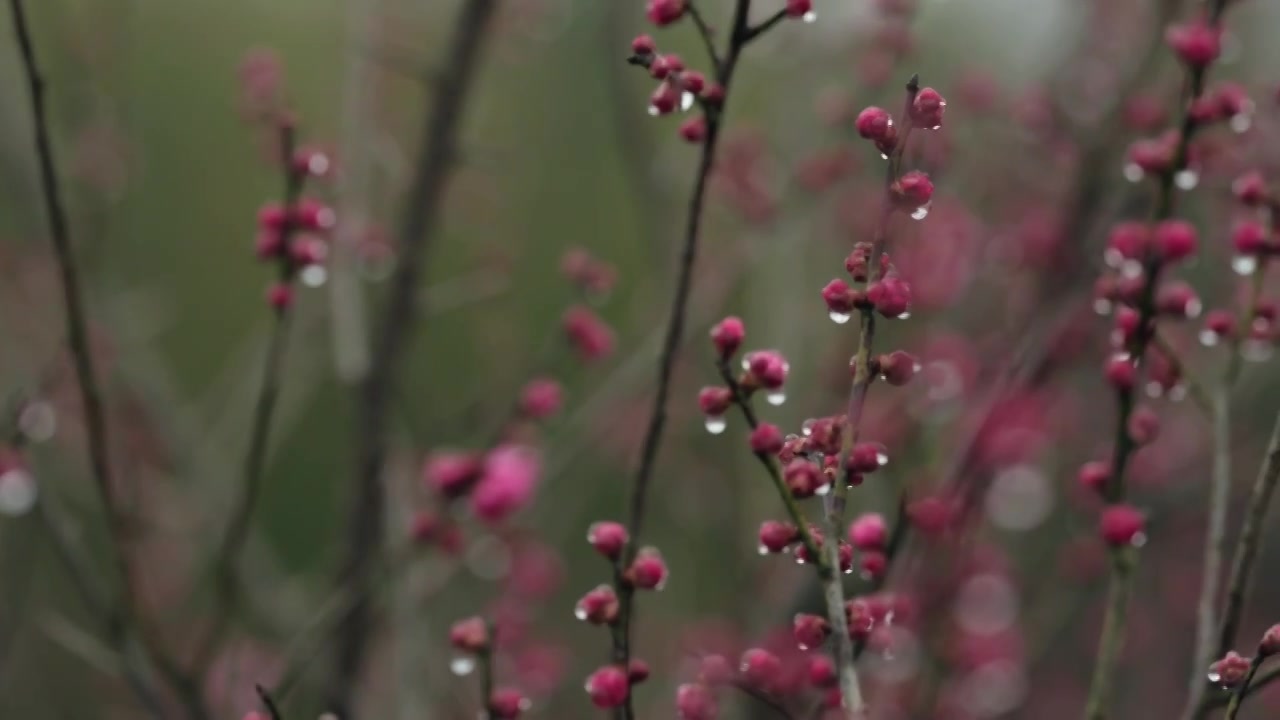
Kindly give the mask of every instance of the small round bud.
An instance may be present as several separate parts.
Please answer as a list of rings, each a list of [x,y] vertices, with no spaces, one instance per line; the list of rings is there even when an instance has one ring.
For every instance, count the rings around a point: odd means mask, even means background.
[[[1217,58],[1221,50],[1221,31],[1199,19],[1188,23],[1171,26],[1166,31],[1165,38],[1167,43],[1184,63],[1192,67],[1199,68],[1205,67]]]
[[[889,318],[898,318],[908,313],[911,303],[911,291],[908,283],[895,275],[890,275],[870,284],[867,290],[866,298],[882,316]]]
[[[801,613],[795,616],[793,622],[793,636],[800,649],[809,649],[819,647],[830,633],[830,626],[826,618],[817,615]]]
[[[887,448],[881,443],[869,441],[856,443],[850,450],[846,459],[846,469],[851,472],[865,474],[874,472],[889,462]]]
[[[520,717],[522,713],[531,706],[531,702],[520,690],[513,688],[497,688],[488,701],[489,716],[495,720],[513,720]]]
[[[1184,220],[1167,220],[1158,224],[1153,231],[1153,244],[1160,257],[1166,261],[1175,262],[1182,260],[1195,254],[1198,247],[1198,235],[1194,225]]]
[[[1143,513],[1129,505],[1120,504],[1110,506],[1104,509],[1101,515],[1100,526],[1100,532],[1103,539],[1109,546],[1120,547],[1138,544],[1142,541],[1146,521]]]
[[[1126,353],[1109,358],[1105,367],[1105,375],[1108,383],[1118,390],[1127,391],[1133,389],[1137,375],[1136,367],[1132,359]]]
[[[555,414],[561,407],[563,394],[561,386],[557,381],[547,378],[538,378],[529,382],[522,390],[519,404],[521,413],[526,417],[532,419],[544,419]]]
[[[1275,655],[1280,652],[1280,625],[1273,625],[1265,631],[1260,641],[1258,651],[1260,655],[1265,656]]]
[[[760,545],[763,550],[772,553],[780,553],[799,540],[799,530],[793,524],[777,521],[765,521],[761,526],[759,532]]]
[[[627,580],[637,588],[648,590],[661,590],[665,585],[668,575],[668,569],[662,556],[657,549],[651,547],[641,548],[625,575]]]
[[[712,328],[711,333],[712,342],[722,358],[727,358],[739,349],[745,337],[745,327],[741,319],[731,316],[724,319]]]
[[[926,173],[919,171],[910,171],[905,173],[892,185],[891,189],[895,201],[899,207],[912,210],[928,205],[931,200],[934,190],[933,184]]]
[[[784,11],[789,18],[803,18],[811,12],[813,7],[812,0],[786,0]]]
[[[1233,181],[1232,191],[1238,201],[1247,206],[1254,207],[1262,205],[1268,201],[1270,193],[1266,181],[1261,172],[1255,170],[1244,173]]]
[[[648,0],[646,7],[646,16],[650,22],[659,27],[664,27],[678,21],[684,14],[686,10],[685,0]]]
[[[450,644],[457,650],[470,653],[478,653],[486,651],[489,646],[489,629],[485,620],[479,616],[462,619],[454,623],[450,630]]]
[[[759,689],[768,689],[776,682],[782,671],[782,664],[780,659],[772,653],[762,648],[752,648],[745,651],[741,657],[739,669],[744,681],[751,687]]]
[[[1077,476],[1079,483],[1088,490],[1099,494],[1104,491],[1111,478],[1111,467],[1109,463],[1101,461],[1091,461],[1084,464],[1080,469]]]
[[[601,585],[586,593],[578,602],[575,608],[575,616],[579,619],[595,625],[612,624],[617,618],[619,607],[619,601],[613,588],[608,585]]]
[[[1158,437],[1160,426],[1159,417],[1152,408],[1145,406],[1138,406],[1130,415],[1127,427],[1129,436],[1135,444],[1141,446],[1149,444]]]
[[[456,497],[466,492],[479,478],[483,470],[483,459],[474,453],[453,451],[436,451],[428,455],[423,466],[423,481],[428,488],[447,497]]]
[[[793,497],[797,499],[805,499],[813,496],[822,488],[827,486],[829,482],[827,478],[815,464],[804,458],[798,457],[788,463],[784,470],[784,482],[790,490]]]
[[[848,283],[840,279],[833,279],[822,289],[822,297],[829,311],[834,314],[848,315],[854,310],[854,299],[852,291]]]
[[[653,38],[648,35],[642,34],[633,39],[631,46],[633,54],[640,56],[652,56],[656,51],[656,44]]]
[[[709,688],[702,684],[694,683],[687,683],[679,686],[676,695],[676,707],[680,720],[716,720],[719,715],[719,709],[714,695]]]
[[[588,532],[588,541],[600,554],[609,559],[617,560],[629,540],[628,530],[620,523],[607,521],[593,523]]]
[[[1191,286],[1182,282],[1174,282],[1160,288],[1156,300],[1156,309],[1162,314],[1182,318],[1193,318],[1198,316],[1203,308],[1203,304]]]
[[[1261,254],[1268,248],[1268,231],[1261,223],[1251,220],[1237,222],[1233,227],[1231,237],[1233,249],[1239,255],[1255,256]]]
[[[749,437],[750,447],[756,454],[775,455],[783,448],[783,434],[777,426],[770,423],[760,423],[751,433]]]
[[[861,137],[875,141],[884,140],[893,130],[894,122],[889,112],[881,108],[872,106],[862,110],[858,115],[855,121],[855,127]]]
[[[1240,684],[1248,673],[1251,662],[1248,658],[1243,657],[1234,651],[1229,651],[1225,656],[1211,664],[1209,674],[1211,679],[1226,687],[1233,687]]]
[[[860,571],[865,578],[872,579],[878,579],[883,577],[888,567],[888,557],[882,552],[874,550],[862,553],[860,560]]]
[[[877,513],[867,513],[858,517],[851,525],[848,532],[848,539],[852,546],[861,551],[883,550],[888,540],[888,528],[883,516]]]
[[[891,385],[898,386],[903,386],[912,380],[918,371],[919,361],[912,355],[900,349],[887,354],[881,355],[877,358],[877,364],[883,379]]]
[[[934,88],[926,87],[918,92],[913,102],[911,110],[911,120],[916,126],[927,129],[938,129],[942,124],[943,116],[946,106],[946,101]]]
[[[709,386],[703,388],[699,393],[698,399],[699,407],[703,414],[712,417],[719,417],[725,414],[733,402],[733,394],[729,388],[718,386]]]
[[[267,293],[267,299],[270,306],[277,311],[284,311],[291,307],[294,297],[293,288],[288,283],[282,282],[278,282],[269,287]]]
[[[807,677],[810,684],[815,687],[824,688],[833,686],[837,681],[837,677],[833,660],[827,654],[816,654],[809,657],[807,668]]]
[[[707,136],[707,126],[705,117],[701,115],[696,115],[685,120],[679,127],[679,134],[685,141],[694,144],[703,142]]]
[[[699,670],[698,677],[700,682],[712,687],[717,687],[728,684],[733,680],[735,672],[730,663],[723,655],[711,654],[702,657],[699,663]]]
[[[622,706],[629,696],[630,684],[627,672],[621,668],[610,665],[599,668],[588,677],[585,687],[594,705],[601,708],[614,708]]]
[[[627,673],[630,684],[634,685],[642,683],[650,677],[651,673],[651,668],[647,662],[639,658],[631,658],[628,663]]]

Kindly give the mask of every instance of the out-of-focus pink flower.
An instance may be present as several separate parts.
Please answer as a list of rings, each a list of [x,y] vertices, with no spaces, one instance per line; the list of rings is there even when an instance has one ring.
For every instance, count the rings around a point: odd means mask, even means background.
[[[471,495],[471,507],[476,516],[484,522],[493,523],[500,522],[529,503],[540,479],[542,467],[540,454],[531,447],[519,445],[503,445],[490,452],[485,458],[483,472]]]

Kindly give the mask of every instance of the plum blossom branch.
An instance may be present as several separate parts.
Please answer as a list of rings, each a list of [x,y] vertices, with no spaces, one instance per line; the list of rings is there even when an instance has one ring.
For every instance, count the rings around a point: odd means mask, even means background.
[[[1086,720],[1101,720],[1107,716],[1125,630],[1132,574],[1136,559],[1131,543],[1142,534],[1141,514],[1125,503],[1125,471],[1145,432],[1138,426],[1151,426],[1156,418],[1138,413],[1135,395],[1137,364],[1142,361],[1155,333],[1156,291],[1165,265],[1193,255],[1196,245],[1195,228],[1188,223],[1172,220],[1174,209],[1174,189],[1188,171],[1190,144],[1202,123],[1193,109],[1204,90],[1207,69],[1220,51],[1221,19],[1226,0],[1211,0],[1206,19],[1171,28],[1165,37],[1188,69],[1186,95],[1178,133],[1167,163],[1160,167],[1156,179],[1156,195],[1152,217],[1157,224],[1148,243],[1144,240],[1140,252],[1143,283],[1136,304],[1136,322],[1123,335],[1122,351],[1108,366],[1109,376],[1116,387],[1118,420],[1111,463],[1102,491],[1109,505],[1102,515],[1103,532],[1110,545],[1110,586],[1104,623],[1085,711]]]

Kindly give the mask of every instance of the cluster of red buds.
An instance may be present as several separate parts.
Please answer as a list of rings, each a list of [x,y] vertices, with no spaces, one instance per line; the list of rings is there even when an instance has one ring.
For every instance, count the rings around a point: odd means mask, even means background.
[[[590,624],[612,628],[625,621],[622,614],[629,601],[619,597],[620,592],[628,597],[637,590],[662,590],[668,578],[668,568],[659,551],[651,546],[632,551],[630,537],[626,527],[617,522],[601,521],[589,527],[587,538],[590,545],[614,566],[616,586],[603,584],[585,594],[575,606],[575,617]],[[590,674],[584,686],[594,705],[601,708],[618,708],[627,703],[633,686],[649,678],[649,668],[647,662],[633,656],[623,664],[613,663],[602,666]]]
[[[633,39],[629,62],[647,69],[651,77],[660,82],[650,97],[649,114],[653,116],[664,116],[679,112],[686,112],[699,103],[710,109],[718,109],[724,103],[725,91],[721,85],[707,78],[703,73],[686,68],[684,61],[675,53],[663,54],[658,53],[654,39],[646,34]],[[686,119],[679,127],[680,136],[689,143],[701,143],[707,136],[707,119],[701,112]]]
[[[335,227],[336,216],[332,208],[317,199],[301,196],[307,179],[326,176],[332,168],[332,160],[324,151],[313,149],[292,150],[294,128],[287,126],[281,129],[284,148],[290,159],[286,168],[286,198],[284,202],[267,204],[258,213],[258,234],[255,244],[256,255],[260,260],[276,265],[277,279],[267,290],[268,303],[279,312],[289,309],[294,299],[294,281],[300,279],[305,285],[316,286],[324,283],[327,275],[325,264],[329,246],[322,235]]]

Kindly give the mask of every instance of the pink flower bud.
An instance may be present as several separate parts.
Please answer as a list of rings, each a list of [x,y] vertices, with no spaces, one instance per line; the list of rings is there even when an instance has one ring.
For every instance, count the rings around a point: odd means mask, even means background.
[[[881,108],[872,106],[862,110],[858,115],[855,121],[855,126],[858,133],[862,138],[878,141],[886,137],[892,130],[894,122],[889,112]]]
[[[880,355],[877,360],[879,371],[885,381],[894,386],[903,386],[912,380],[916,375],[919,362],[913,355],[901,350],[897,350],[888,354]]]
[[[1270,194],[1266,181],[1261,172],[1255,170],[1244,173],[1233,181],[1232,191],[1238,201],[1247,206],[1253,207],[1265,204],[1268,200]]]
[[[830,626],[826,618],[817,615],[801,613],[795,616],[793,622],[793,637],[801,650],[815,648],[821,646],[830,632]]]
[[[895,200],[899,207],[912,210],[928,205],[931,200],[934,190],[933,184],[926,173],[919,171],[910,171],[905,173],[893,184],[891,189]]]
[[[315,231],[331,229],[336,223],[336,216],[332,208],[317,200],[309,198],[302,198],[293,209],[294,222],[302,229]]]
[[[870,605],[865,599],[857,598],[845,602],[845,611],[850,639],[864,640],[869,637],[876,624],[876,618]]]
[[[634,685],[642,683],[650,677],[651,669],[647,662],[638,658],[631,658],[628,663],[627,673],[630,684]]]
[[[1105,376],[1108,383],[1118,390],[1127,391],[1132,389],[1136,381],[1137,372],[1135,364],[1127,354],[1122,354],[1109,357],[1105,367]]]
[[[450,644],[456,649],[464,652],[473,653],[485,652],[489,645],[489,629],[485,619],[478,617],[471,617],[455,622],[450,629]]]
[[[684,14],[686,9],[685,0],[648,0],[646,7],[646,16],[650,22],[660,27],[669,25],[679,20]]]
[[[918,92],[911,108],[911,119],[916,126],[928,129],[936,129],[941,126],[944,112],[946,107],[946,101],[937,91],[927,86]]]
[[[731,316],[724,319],[712,328],[711,333],[712,342],[723,359],[732,355],[740,348],[745,336],[745,328],[742,320],[736,317]]]
[[[1217,58],[1221,49],[1221,31],[1200,20],[1172,26],[1166,30],[1165,39],[1167,43],[1184,63],[1192,67],[1205,67]]]
[[[860,569],[863,576],[868,579],[879,579],[883,577],[888,567],[888,557],[882,552],[873,550],[865,552],[861,555],[860,564]]]
[[[1280,653],[1280,625],[1273,625],[1265,631],[1260,641],[1258,651],[1261,656],[1268,656]]]
[[[653,38],[648,35],[642,34],[633,39],[631,46],[633,54],[639,56],[651,56],[656,50],[656,44]]]
[[[803,499],[811,497],[821,489],[829,484],[825,475],[811,462],[804,458],[795,458],[784,468],[784,481],[795,499]]]
[[[837,678],[833,660],[826,654],[814,654],[808,659],[807,668],[807,677],[810,684],[818,688],[825,688],[833,686],[837,682]]]
[[[749,354],[746,358],[748,368],[755,379],[760,385],[768,389],[775,390],[781,388],[784,384],[789,371],[789,363],[779,353],[772,351],[758,351]]]
[[[1233,248],[1238,255],[1259,255],[1267,249],[1268,241],[1268,231],[1261,223],[1251,220],[1237,222],[1233,227],[1231,237]]]
[[[285,210],[281,205],[272,203],[264,206],[259,210],[258,217],[258,221],[259,229],[264,232],[269,232],[278,235],[280,231],[284,228],[288,216]]]
[[[496,720],[513,720],[518,717],[531,706],[531,702],[520,690],[513,688],[497,688],[492,694],[489,701],[489,715]]]
[[[1150,444],[1158,437],[1160,426],[1159,416],[1148,406],[1138,406],[1130,415],[1127,426],[1129,435],[1133,442],[1139,446]]]
[[[949,528],[953,519],[955,509],[952,503],[940,497],[928,496],[911,502],[908,506],[908,517],[913,527],[926,536],[936,536],[941,534]]]
[[[625,575],[628,581],[637,588],[648,590],[661,590],[665,584],[668,576],[668,570],[664,560],[657,549],[649,547],[641,549]]]
[[[735,673],[729,662],[724,656],[716,654],[710,654],[702,657],[699,663],[698,680],[702,683],[712,687],[718,687],[728,684],[733,680]]]
[[[428,488],[449,497],[454,497],[466,492],[480,476],[483,469],[483,463],[480,457],[472,453],[457,451],[436,451],[428,455],[423,465],[423,479]]]
[[[1158,224],[1153,231],[1153,243],[1156,250],[1163,259],[1170,262],[1177,262],[1195,254],[1198,246],[1198,235],[1194,225],[1184,220],[1167,220]]]
[[[539,378],[531,381],[523,388],[520,400],[520,409],[523,415],[532,419],[544,419],[553,415],[559,410],[562,404],[562,387],[557,381],[547,378]]]
[[[615,340],[612,331],[607,324],[588,308],[581,306],[574,306],[567,310],[562,319],[563,329],[571,345],[582,360],[588,362],[606,357],[613,352]]]
[[[725,414],[733,402],[733,394],[729,388],[717,386],[704,387],[699,393],[698,401],[701,412],[710,417],[719,417]]]
[[[778,427],[770,423],[761,423],[750,433],[749,440],[751,449],[757,454],[772,455],[776,454],[783,448],[783,435]]]
[[[750,686],[757,689],[768,689],[776,682],[782,671],[782,664],[780,659],[772,653],[762,648],[752,648],[745,651],[741,657],[739,669],[744,681]]]
[[[1174,282],[1160,288],[1156,298],[1156,308],[1160,313],[1180,318],[1193,318],[1199,315],[1203,306],[1195,291],[1188,284],[1181,282]]]
[[[1105,489],[1111,478],[1111,468],[1110,463],[1101,461],[1091,461],[1083,464],[1078,473],[1078,480],[1081,485],[1090,491],[1101,494]]]
[[[294,296],[292,287],[287,282],[277,282],[269,287],[267,293],[267,299],[270,306],[277,311],[283,311],[288,309],[292,305]]]
[[[867,441],[856,443],[852,448],[846,459],[846,469],[851,472],[867,474],[877,470],[888,462],[887,448],[882,443]]]
[[[812,11],[812,0],[786,0],[786,4],[784,10],[787,16],[791,18],[802,18]]]
[[[1119,266],[1123,260],[1141,260],[1144,256],[1150,241],[1150,231],[1147,225],[1133,221],[1126,221],[1113,226],[1108,236],[1106,259],[1108,265],[1115,267]]]
[[[829,311],[835,314],[849,315],[854,309],[853,295],[849,286],[844,280],[834,279],[825,286],[822,291],[822,297]]]
[[[1145,515],[1131,505],[1119,504],[1110,506],[1104,509],[1101,516],[1100,529],[1103,540],[1109,545],[1116,547],[1128,546],[1139,542],[1145,528]]]
[[[511,444],[500,446],[491,451],[485,458],[483,473],[471,492],[471,509],[477,518],[486,523],[499,523],[524,507],[532,500],[533,493],[541,478],[542,466],[540,454],[531,447]]]
[[[667,115],[673,113],[679,105],[681,100],[681,92],[672,82],[663,82],[655,89],[650,98],[650,106],[653,112],[659,115]],[[657,67],[658,63],[656,61],[653,66]]]
[[[706,86],[706,78],[702,73],[695,71],[689,71],[682,73],[680,79],[681,85],[685,91],[698,95],[702,93]]]
[[[602,555],[611,560],[617,560],[629,540],[629,534],[626,528],[620,523],[609,521],[601,521],[591,525],[588,532],[588,542]]]
[[[1236,319],[1233,314],[1228,311],[1222,310],[1214,310],[1206,314],[1204,326],[1206,331],[1214,335],[1219,339],[1233,336],[1235,332]]]
[[[696,115],[685,120],[679,127],[679,135],[687,142],[696,144],[702,142],[706,139],[707,133],[707,126],[705,118],[701,115]]]
[[[717,702],[711,690],[704,685],[693,683],[687,683],[679,686],[676,695],[676,707],[680,720],[716,720],[719,714]]]
[[[1216,674],[1216,682],[1226,687],[1233,687],[1240,684],[1247,675],[1251,662],[1248,658],[1243,657],[1234,651],[1229,651],[1224,657],[1211,664],[1209,674],[1212,680]]]
[[[678,71],[680,64],[678,56],[672,55],[665,55],[656,57],[652,60],[649,68],[651,77],[655,79],[662,80],[669,78],[673,73]]]
[[[1142,171],[1149,174],[1161,173],[1171,168],[1176,150],[1175,146],[1164,137],[1139,140],[1131,144],[1127,152],[1127,160]]]
[[[263,230],[258,233],[255,242],[255,254],[261,260],[268,260],[281,258],[285,250],[284,238],[279,230]]]
[[[877,513],[865,513],[857,518],[851,525],[848,532],[849,542],[857,549],[861,551],[878,550],[884,549],[888,536],[888,527],[883,517]]]
[[[630,685],[627,672],[621,668],[610,665],[599,668],[589,676],[586,682],[586,689],[594,705],[601,708],[614,708],[622,706],[626,701],[629,695]]]
[[[333,163],[331,158],[325,151],[314,148],[301,148],[294,153],[292,164],[294,172],[303,174],[318,178],[326,176],[331,171]]]
[[[619,609],[619,601],[613,588],[608,585],[601,585],[586,593],[578,602],[575,608],[575,616],[579,619],[595,625],[611,624],[616,620]]]
[[[882,316],[889,318],[897,318],[903,316],[909,311],[911,303],[911,294],[910,287],[905,281],[894,275],[890,275],[872,283],[867,290],[867,299]]]
[[[761,526],[759,532],[760,546],[769,553],[780,553],[799,540],[799,531],[793,524],[777,521],[765,521]]]

